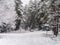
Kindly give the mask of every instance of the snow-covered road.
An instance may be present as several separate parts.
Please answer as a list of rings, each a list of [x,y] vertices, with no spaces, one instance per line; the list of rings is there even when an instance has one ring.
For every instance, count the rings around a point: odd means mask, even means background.
[[[14,33],[2,34],[0,34],[0,45],[60,45],[60,41],[58,37],[52,40],[51,37],[52,37],[51,32],[46,35],[46,32],[40,31],[39,32],[35,32],[27,33],[20,33],[14,34],[16,33],[12,34]]]

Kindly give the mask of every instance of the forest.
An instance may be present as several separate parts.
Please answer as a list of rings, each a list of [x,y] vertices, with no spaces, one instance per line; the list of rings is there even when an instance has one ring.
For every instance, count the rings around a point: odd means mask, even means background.
[[[17,31],[19,32],[20,31],[21,33],[22,30],[27,31],[34,32],[32,31],[37,31],[44,30],[44,26],[47,25],[48,26],[48,30],[52,30],[54,26],[54,24],[57,24],[53,22],[54,20],[54,15],[59,15],[60,13],[59,14],[60,5],[59,0],[30,0],[28,4],[24,5],[25,6],[21,5],[24,3],[20,0],[0,0],[0,33],[5,33]]]

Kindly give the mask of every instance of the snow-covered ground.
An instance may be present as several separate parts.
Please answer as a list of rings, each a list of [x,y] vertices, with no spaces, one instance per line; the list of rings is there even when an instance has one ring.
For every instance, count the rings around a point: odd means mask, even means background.
[[[23,33],[16,33],[18,34],[14,33],[2,34],[0,34],[0,45],[60,45],[60,37],[59,39],[60,36],[58,35],[59,36],[53,39],[52,37],[52,33],[50,32],[49,31],[46,35],[46,32],[42,31],[37,31],[39,32],[35,32]]]

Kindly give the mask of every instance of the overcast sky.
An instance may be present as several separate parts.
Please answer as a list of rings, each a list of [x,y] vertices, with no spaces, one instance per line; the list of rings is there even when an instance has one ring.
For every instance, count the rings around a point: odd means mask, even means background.
[[[30,0],[20,0],[23,2],[23,6],[26,4],[28,4]]]

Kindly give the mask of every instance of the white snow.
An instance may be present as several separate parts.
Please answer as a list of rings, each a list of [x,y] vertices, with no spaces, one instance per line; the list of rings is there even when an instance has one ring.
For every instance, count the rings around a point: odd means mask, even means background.
[[[1,34],[0,35],[0,45],[60,45],[60,39],[59,41],[60,38],[58,38],[59,36],[53,39],[51,38],[52,34],[53,33],[49,32],[46,34],[46,32],[42,31],[38,31],[40,32],[36,32],[24,33],[19,33],[15,34],[17,33],[12,34],[14,33]]]

